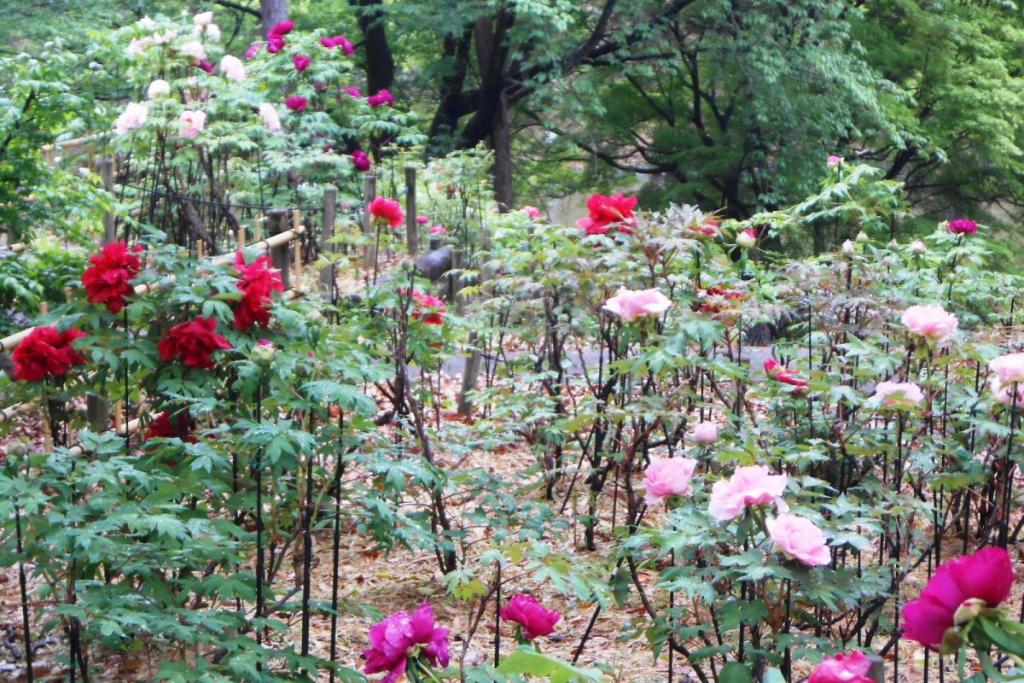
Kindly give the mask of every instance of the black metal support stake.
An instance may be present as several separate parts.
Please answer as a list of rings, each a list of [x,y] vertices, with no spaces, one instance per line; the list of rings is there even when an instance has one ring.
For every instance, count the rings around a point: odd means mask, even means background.
[[[329,676],[330,683],[334,683],[336,678],[337,650],[337,633],[339,589],[340,530],[341,504],[341,483],[343,471],[344,443],[344,413],[342,410],[339,415],[339,442],[341,447],[337,460],[334,475],[333,487],[334,505],[333,536],[332,559],[331,633],[330,646],[330,658],[331,666]]]
[[[502,596],[501,589],[502,585],[501,563],[499,559],[496,563],[496,582],[495,586],[496,590],[494,618],[495,622],[494,657],[494,666],[497,667],[500,663],[500,648],[501,644],[500,615]]]
[[[19,571],[19,580],[21,607],[24,636],[24,640],[26,667],[26,677],[27,683],[33,683],[34,679],[33,664],[33,656],[28,603],[27,581],[23,541],[23,536],[20,511],[20,505],[15,504],[16,548],[19,559],[18,563]]]

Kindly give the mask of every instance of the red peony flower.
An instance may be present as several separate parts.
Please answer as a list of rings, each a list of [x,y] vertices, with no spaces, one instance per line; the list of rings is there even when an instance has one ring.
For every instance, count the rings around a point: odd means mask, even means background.
[[[444,321],[444,315],[446,312],[446,307],[444,301],[436,297],[419,291],[413,290],[411,296],[416,305],[416,309],[412,312],[412,317],[416,319],[421,319],[425,324],[438,325],[442,325]]]
[[[770,358],[764,362],[764,369],[768,376],[782,383],[795,387],[798,391],[808,387],[810,382],[803,378],[796,371],[792,371],[784,367],[774,359]]]
[[[73,328],[62,331],[53,326],[36,327],[11,354],[14,365],[13,376],[16,381],[40,381],[48,377],[64,377],[70,368],[85,363],[84,357],[73,347],[74,340],[86,337],[85,333]]]
[[[189,411],[182,411],[173,415],[168,410],[164,410],[152,420],[144,436],[145,441],[154,438],[177,438],[190,443],[196,443],[197,439],[192,433],[195,425]]]
[[[213,369],[214,365],[210,355],[219,349],[229,349],[233,348],[226,338],[217,333],[217,323],[215,318],[200,316],[191,321],[181,323],[171,328],[159,343],[159,351],[164,362],[179,359],[186,367],[195,368]]]
[[[284,288],[279,269],[272,268],[272,262],[269,256],[263,254],[250,264],[246,264],[242,251],[237,251],[235,269],[238,273],[240,279],[237,285],[243,296],[236,306],[234,325],[236,329],[246,333],[255,323],[265,328],[269,326],[273,292],[283,292]]]
[[[550,635],[561,617],[559,613],[544,608],[534,597],[524,594],[519,594],[512,597],[506,606],[500,610],[502,620],[515,622],[520,625],[526,638],[532,640],[538,637]]]
[[[134,290],[130,283],[142,269],[141,261],[136,254],[143,250],[140,244],[129,250],[124,240],[105,244],[99,252],[90,258],[91,266],[83,273],[82,282],[86,290],[88,301],[92,303],[104,304],[112,314],[121,311],[125,303],[125,297],[133,294]]]
[[[404,219],[404,213],[398,201],[381,197],[377,197],[370,202],[368,207],[369,213],[375,218],[385,221],[393,228],[400,226]]]
[[[307,107],[309,102],[307,98],[300,96],[291,96],[286,99],[285,103],[288,109],[298,112],[304,111]]]
[[[621,233],[632,234],[635,221],[633,211],[638,199],[634,196],[627,197],[620,193],[612,196],[597,194],[592,195],[587,202],[588,216],[579,220],[576,224],[585,231],[587,235],[604,235],[614,226]]]
[[[1010,596],[1015,577],[1010,557],[1006,550],[998,547],[987,547],[971,555],[963,556],[940,565],[918,598],[906,604],[902,609],[903,625],[903,637],[916,641],[932,649],[939,649],[947,630],[954,628],[957,624],[957,612],[965,602],[979,600],[987,607],[995,608]]]

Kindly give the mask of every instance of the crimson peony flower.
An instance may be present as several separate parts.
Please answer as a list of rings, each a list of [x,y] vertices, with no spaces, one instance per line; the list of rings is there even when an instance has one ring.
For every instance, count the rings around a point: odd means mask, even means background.
[[[412,317],[416,319],[421,319],[425,324],[438,325],[442,325],[444,321],[444,315],[446,312],[446,307],[444,301],[436,297],[419,291],[413,290],[411,296],[416,305],[416,310],[413,311]]]
[[[213,74],[215,70],[214,64],[210,60],[204,59],[196,63],[196,66],[208,74]]]
[[[367,103],[374,108],[387,105],[394,105],[395,99],[388,89],[381,89],[377,93],[367,97]]]
[[[604,235],[613,227],[624,234],[632,234],[635,222],[633,210],[638,200],[635,196],[625,196],[620,193],[610,196],[595,194],[588,199],[587,204],[589,215],[577,221],[577,225],[585,231],[587,235]]]
[[[963,556],[940,565],[918,598],[902,608],[903,628],[903,637],[916,641],[929,648],[939,649],[947,631],[958,626],[957,612],[964,603],[970,601],[980,601],[990,608],[996,607],[1010,596],[1015,577],[1010,557],[1006,550],[998,547],[986,547],[971,555]]]
[[[12,353],[14,379],[18,381],[40,381],[48,377],[64,377],[71,367],[83,364],[85,359],[73,346],[74,340],[86,337],[85,333],[73,328],[62,331],[53,326],[34,328]]]
[[[90,258],[91,266],[83,273],[82,282],[86,290],[88,301],[105,305],[110,312],[119,313],[125,305],[125,297],[133,294],[134,290],[129,283],[141,272],[142,265],[137,253],[142,251],[141,244],[129,249],[125,241],[116,241],[104,245],[99,252]]]
[[[188,411],[182,411],[173,415],[168,410],[164,410],[152,420],[144,436],[145,441],[155,438],[177,438],[190,443],[196,443],[198,439],[193,435],[194,421]]]
[[[800,376],[798,372],[789,370],[783,366],[774,359],[770,358],[764,362],[764,369],[768,376],[777,381],[795,387],[798,391],[809,387],[809,382]]]
[[[310,66],[311,60],[309,56],[301,54],[297,54],[293,56],[293,63],[296,71],[301,72],[305,71]]]
[[[962,218],[948,220],[947,226],[950,233],[960,235],[974,234],[978,231],[978,226],[976,222],[970,219]]]
[[[215,318],[200,316],[191,321],[181,323],[171,328],[160,342],[158,347],[162,358],[165,362],[178,359],[187,367],[194,368],[214,369],[214,365],[210,355],[219,349],[229,349],[233,348],[226,338],[217,333],[217,323]]]
[[[242,299],[236,304],[234,325],[239,331],[246,332],[256,323],[265,328],[269,326],[273,292],[283,292],[284,288],[279,269],[272,268],[272,262],[269,256],[263,254],[250,264],[246,264],[243,253],[239,250],[236,254],[235,269],[239,276],[238,288],[243,294]]]
[[[507,605],[500,610],[500,615],[503,620],[517,623],[522,629],[523,635],[530,640],[543,636],[548,636],[553,632],[556,624],[561,618],[560,614],[544,607],[532,596],[525,594],[517,594],[510,599]]]
[[[308,107],[308,99],[301,96],[291,96],[286,99],[285,104],[288,109],[297,112],[302,112]]]
[[[356,150],[350,155],[355,169],[360,172],[368,172],[372,167],[372,162],[368,154],[362,150]]]
[[[369,213],[375,218],[385,221],[394,229],[403,223],[404,217],[404,213],[398,201],[381,197],[376,197],[370,203],[368,207]]]
[[[381,683],[396,683],[404,674],[408,666],[410,657],[419,657],[434,666],[445,667],[450,661],[448,630],[436,626],[433,612],[429,604],[425,602],[413,612],[400,611],[395,612],[371,627],[369,633],[370,647],[363,651],[365,661],[364,672],[368,674],[388,672]]]
[[[267,47],[268,53],[274,54],[280,52],[286,46],[286,42],[283,37],[274,35],[268,36]]]
[[[871,661],[860,651],[852,651],[848,654],[838,653],[832,657],[824,658],[813,671],[807,683],[873,683],[874,679],[869,676]]]

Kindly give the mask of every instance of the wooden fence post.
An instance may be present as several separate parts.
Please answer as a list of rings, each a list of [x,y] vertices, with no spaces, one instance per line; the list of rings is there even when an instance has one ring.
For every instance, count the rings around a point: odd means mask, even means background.
[[[301,237],[288,242],[293,250],[292,254],[293,260],[291,278],[293,282],[293,288],[298,292],[304,291],[304,284],[302,280],[303,270],[303,255],[302,253],[303,245]],[[293,209],[291,214],[292,220],[291,230],[297,232],[302,228],[301,213],[300,209]]]
[[[280,271],[283,285],[286,291],[291,288],[289,249],[289,242],[270,248],[270,256],[274,267]],[[284,209],[273,209],[267,214],[268,228],[268,237],[282,233],[288,229],[289,211]]]
[[[376,260],[376,245],[371,243],[372,238],[371,221],[371,217],[369,211],[369,204],[376,196],[376,178],[374,174],[366,174],[364,177],[364,197],[362,221],[362,231],[364,238],[367,242],[363,249],[364,259],[364,267],[368,269],[373,267]]]
[[[413,164],[406,164],[405,169],[406,195],[406,235],[408,252],[410,256],[415,257],[418,250],[418,224],[416,206],[416,177],[417,173],[416,168]]]
[[[337,189],[333,186],[327,186],[324,191],[323,200],[323,217],[319,245],[320,255],[332,256],[334,252],[334,245],[333,240],[336,217]],[[320,294],[323,301],[327,303],[333,303],[335,284],[335,264],[331,260],[321,269],[319,274]]]

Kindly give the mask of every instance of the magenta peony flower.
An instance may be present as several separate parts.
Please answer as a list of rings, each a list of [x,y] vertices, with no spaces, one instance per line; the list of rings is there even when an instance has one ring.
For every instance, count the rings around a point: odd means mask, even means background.
[[[395,99],[388,89],[381,89],[375,94],[369,96],[366,101],[371,107],[376,108],[382,106],[389,106],[395,104]]]
[[[200,69],[204,71],[205,73],[210,74],[214,73],[215,67],[213,63],[207,59],[202,59],[195,65]]]
[[[283,37],[292,31],[295,25],[293,21],[289,20],[286,20],[279,22],[272,27],[268,35],[271,36]]]
[[[618,316],[625,322],[631,322],[641,317],[658,316],[672,306],[672,302],[657,289],[640,290],[636,291],[620,288],[614,297],[607,300],[602,308]]]
[[[436,627],[433,612],[429,604],[425,602],[413,612],[397,611],[370,628],[369,635],[370,646],[362,653],[365,659],[364,674],[388,672],[382,683],[394,683],[400,679],[407,669],[410,656],[419,656],[433,666],[446,667],[450,659],[447,629]]]
[[[839,653],[831,657],[825,658],[813,671],[807,683],[873,683],[874,679],[868,675],[872,662],[860,651],[852,651],[848,654]]]
[[[532,220],[536,220],[542,217],[542,212],[537,207],[528,205],[521,208],[521,210],[526,216]]]
[[[297,54],[293,56],[293,63],[296,71],[301,72],[305,71],[310,65],[312,59],[308,56],[303,54]]]
[[[424,225],[430,222],[429,216],[418,214],[415,219],[417,224]]]
[[[988,607],[996,607],[1010,596],[1015,577],[1010,557],[1006,550],[998,547],[986,547],[971,555],[963,556],[940,565],[918,598],[902,608],[903,628],[903,637],[916,641],[929,648],[939,649],[947,630],[954,628],[957,624],[956,612],[968,600],[982,601]]]
[[[302,112],[308,107],[308,99],[301,96],[292,96],[287,98],[285,102],[287,108],[296,112]]]
[[[713,485],[709,503],[709,512],[720,521],[729,521],[742,514],[747,506],[775,503],[783,513],[789,510],[782,499],[788,480],[785,474],[776,475],[766,466],[740,466],[729,479],[716,481]]]
[[[546,609],[532,596],[525,594],[517,594],[511,598],[506,606],[501,609],[500,613],[502,620],[514,622],[520,625],[526,638],[532,640],[538,637],[550,635],[561,618],[559,613]]]
[[[258,41],[255,41],[250,44],[244,55],[247,60],[250,60],[254,59],[262,48],[262,42]]]
[[[654,505],[672,496],[683,496],[692,493],[691,480],[698,461],[690,458],[660,458],[652,457],[646,469],[644,479],[645,501],[649,506]]]
[[[883,381],[876,386],[872,399],[877,399],[881,406],[889,408],[900,409],[911,408],[924,400],[924,395],[920,388],[914,383],[900,383],[888,381]]]
[[[712,422],[700,422],[694,429],[694,439],[698,444],[707,445],[715,442],[717,438],[717,425]]]
[[[343,35],[338,35],[336,36],[328,36],[320,39],[320,44],[327,49],[332,49],[339,46],[342,47],[344,54],[351,55],[354,51],[354,45]]]
[[[909,307],[901,314],[901,321],[913,334],[923,337],[930,342],[936,343],[944,341],[956,331],[958,324],[956,316],[945,311],[941,305],[934,304],[932,305],[917,305]]]
[[[1024,383],[1024,353],[1014,353],[1002,355],[989,362],[989,367],[998,379],[1001,384],[1006,385],[1016,383]]]
[[[368,154],[362,150],[355,150],[351,155],[352,162],[356,170],[360,172],[366,172],[370,170],[372,166],[372,162]]]
[[[765,520],[765,525],[776,549],[807,566],[818,566],[828,564],[831,560],[831,556],[824,533],[808,519],[795,515],[784,513]]]
[[[442,236],[447,235],[448,231],[443,225],[436,225],[429,228],[429,235],[435,235]]]
[[[976,222],[970,219],[962,218],[948,220],[947,225],[949,232],[957,235],[974,234],[978,231],[978,226]]]
[[[361,90],[356,86],[349,85],[341,87],[341,91],[346,93],[354,98],[361,98],[362,96]]]

